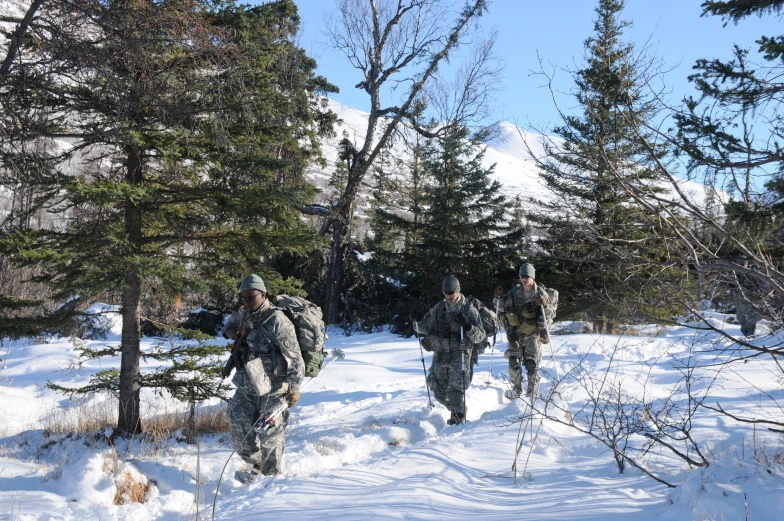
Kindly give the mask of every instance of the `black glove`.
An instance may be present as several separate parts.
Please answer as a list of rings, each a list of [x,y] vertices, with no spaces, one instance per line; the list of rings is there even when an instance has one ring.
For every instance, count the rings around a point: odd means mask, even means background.
[[[454,315],[454,321],[461,326],[464,331],[466,332],[470,330],[472,326],[469,322],[467,317],[462,313],[458,313]]]
[[[422,312],[418,309],[412,309],[409,313],[409,318],[413,321],[418,322],[422,320],[423,316]]]

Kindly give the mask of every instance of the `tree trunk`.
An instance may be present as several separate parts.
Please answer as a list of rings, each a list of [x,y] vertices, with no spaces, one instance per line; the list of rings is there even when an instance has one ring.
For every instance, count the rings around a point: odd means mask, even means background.
[[[135,269],[129,265],[126,270],[125,287],[122,294],[122,309],[121,362],[120,373],[118,430],[127,434],[136,434],[142,432],[140,417],[140,402],[139,398],[141,385],[140,378],[140,327],[141,279]],[[125,230],[128,240],[133,248],[129,255],[137,255],[141,249],[142,231],[142,220],[141,209],[128,199],[125,203]],[[142,179],[142,162],[138,151],[130,151],[128,157],[126,181],[132,184],[140,184]]]
[[[344,220],[339,218],[335,220],[332,224],[333,231],[330,252],[327,288],[326,311],[327,324],[337,324],[339,321],[339,315],[341,308],[341,299],[342,277],[344,268],[343,263],[345,252],[347,226]]]

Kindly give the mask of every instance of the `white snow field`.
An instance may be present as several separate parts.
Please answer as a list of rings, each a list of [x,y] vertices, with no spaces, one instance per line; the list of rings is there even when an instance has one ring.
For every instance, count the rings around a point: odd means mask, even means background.
[[[560,423],[526,413],[526,433],[519,455],[516,476],[511,472],[522,414],[529,412],[528,399],[509,401],[504,398],[506,367],[502,334],[494,351],[483,354],[467,394],[469,423],[447,427],[445,407],[429,408],[418,342],[385,332],[346,337],[334,329],[326,345],[344,350],[345,360],[335,362],[303,390],[302,399],[292,411],[282,475],[245,486],[233,481],[233,473],[244,466],[236,455],[228,462],[216,501],[216,520],[299,519],[352,521],[373,519],[574,520],[784,520],[784,472],[781,434],[739,423],[705,409],[698,413],[691,431],[711,466],[690,471],[683,461],[657,451],[639,459],[645,468],[678,487],[671,489],[629,466],[620,474],[611,453],[592,438]],[[216,485],[232,449],[228,435],[203,436],[192,446],[176,437],[156,443],[145,437],[109,444],[104,433],[44,436],[43,428],[56,417],[113,413],[114,403],[105,397],[72,401],[43,387],[47,381],[71,385],[85,383],[92,372],[119,360],[74,364],[76,357],[71,341],[60,338],[37,344],[29,340],[4,341],[0,377],[0,520],[83,520],[94,519],[163,520],[210,519]],[[551,396],[552,380],[569,372],[590,376],[608,374],[626,390],[664,397],[680,380],[684,356],[692,350],[713,347],[714,336],[686,328],[663,330],[649,328],[645,333],[657,332],[659,336],[557,335],[546,349],[540,396]],[[783,396],[781,374],[771,369],[772,361],[758,357],[724,370],[718,379],[710,379],[712,399],[733,412],[759,416],[765,407],[780,420],[784,414],[774,406]],[[566,378],[553,398],[558,405],[576,414],[588,396],[578,385]],[[144,393],[144,417],[184,408],[171,399]],[[133,489],[123,483],[141,482],[143,503],[113,504],[116,496],[133,496]],[[119,343],[116,329],[106,341],[89,341],[93,347]],[[738,327],[716,317],[713,321],[736,335]],[[702,380],[695,382],[696,393],[709,384]],[[151,348],[155,340],[144,338],[144,348]]]

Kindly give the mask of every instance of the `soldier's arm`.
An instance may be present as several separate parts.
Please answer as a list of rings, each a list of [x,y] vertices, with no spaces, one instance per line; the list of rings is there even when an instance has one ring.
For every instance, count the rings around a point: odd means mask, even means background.
[[[224,328],[222,332],[223,337],[230,339],[235,340],[241,331],[242,325],[240,322],[240,310],[231,315],[227,324]]]
[[[541,305],[546,309],[549,305],[549,298],[543,286],[537,286],[537,304]]]
[[[486,337],[485,332],[482,326],[480,317],[477,309],[473,305],[469,305],[465,311],[466,317],[471,325],[472,326],[466,333],[467,335],[474,344],[481,342]]]
[[[435,314],[434,309],[436,308],[431,308],[421,321],[417,322],[418,330],[420,335],[425,335],[431,332],[433,328],[435,320]]]
[[[281,313],[274,322],[272,332],[280,350],[288,365],[287,376],[287,380],[290,386],[299,387],[304,377],[304,364],[293,324]]]

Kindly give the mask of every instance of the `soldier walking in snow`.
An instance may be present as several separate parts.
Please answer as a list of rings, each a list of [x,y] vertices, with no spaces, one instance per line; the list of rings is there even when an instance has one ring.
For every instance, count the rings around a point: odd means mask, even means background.
[[[279,473],[284,449],[284,435],[289,416],[289,410],[300,398],[299,388],[303,378],[303,361],[294,326],[284,313],[272,306],[266,297],[266,288],[262,279],[256,274],[244,277],[238,290],[244,306],[232,315],[223,333],[225,337],[235,340],[235,346],[222,376],[228,377],[233,367],[237,369],[232,380],[236,387],[236,392],[228,404],[227,413],[231,428],[231,436],[236,452],[251,466],[249,472],[238,472],[235,476],[239,481],[250,482],[260,474],[271,475]],[[286,402],[289,407],[274,420],[274,426],[267,431],[265,436],[259,438],[253,428],[260,426],[259,418],[266,418]]]
[[[769,286],[749,273],[735,272],[735,282],[731,290],[731,296],[736,306],[736,317],[741,327],[741,332],[744,336],[753,337],[756,332],[756,326],[759,319],[759,308],[765,305],[764,300],[770,293]],[[749,264],[748,257],[741,255],[735,258],[735,263],[748,270],[755,270]]]
[[[532,264],[526,263],[521,266],[519,271],[520,283],[505,295],[501,287],[497,288],[494,302],[498,305],[499,316],[507,333],[508,347],[504,355],[509,363],[509,377],[513,388],[505,393],[507,398],[514,399],[522,393],[522,374],[521,361],[527,373],[527,396],[534,396],[538,383],[538,370],[542,356],[542,343],[549,343],[546,321],[549,318],[542,313],[547,313],[550,301],[545,287],[535,283],[535,269]]]
[[[434,352],[433,361],[427,378],[428,384],[433,391],[437,401],[447,407],[451,414],[448,424],[462,424],[466,417],[465,391],[469,384],[469,374],[472,357],[472,349],[476,343],[481,342],[485,337],[478,310],[466,300],[465,296],[460,293],[460,283],[454,275],[444,278],[442,285],[444,299],[435,305],[425,316],[417,309],[412,310],[409,316],[420,333],[425,335],[422,344],[426,350]]]

